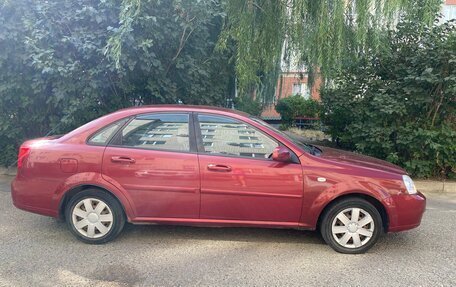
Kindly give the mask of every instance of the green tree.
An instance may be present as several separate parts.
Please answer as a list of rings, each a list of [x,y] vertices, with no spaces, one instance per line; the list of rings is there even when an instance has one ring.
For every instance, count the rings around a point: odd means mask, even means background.
[[[263,108],[262,104],[259,100],[258,98],[253,98],[252,96],[248,95],[242,95],[235,98],[234,102],[236,109],[240,110],[255,116],[260,116],[262,112]]]
[[[223,46],[225,40],[232,38],[236,41],[237,48],[236,63],[236,71],[241,88],[248,85],[252,82],[263,81],[259,75],[276,70],[281,57],[288,61],[293,58],[306,65],[312,77],[318,72],[325,78],[330,78],[342,69],[344,62],[349,62],[359,54],[369,49],[377,50],[384,44],[383,37],[385,29],[394,24],[400,14],[407,13],[418,22],[432,23],[435,18],[436,12],[440,10],[441,0],[422,0],[416,1],[394,0],[289,0],[232,0],[224,2],[227,16],[219,45]]]
[[[277,76],[282,60],[296,59],[308,67],[311,81],[318,73],[325,79],[330,79],[341,70],[345,62],[350,62],[362,52],[372,49],[376,50],[382,47],[384,42],[384,31],[395,23],[400,15],[407,14],[418,22],[432,23],[443,0],[420,0],[416,1],[398,0],[244,0],[182,1],[178,3],[200,4],[204,2],[221,4],[223,8],[224,21],[218,44],[220,50],[230,48],[233,40],[236,46],[234,58],[238,86],[241,93],[248,93],[253,89],[262,92],[256,94],[261,102],[270,102],[273,98]],[[119,29],[127,36],[130,32],[132,22],[138,21],[139,11],[152,4],[150,0],[122,0],[121,19],[122,23]],[[119,59],[123,53],[119,41],[120,35],[115,35],[111,41],[115,43],[109,51],[115,59]]]
[[[330,134],[342,145],[401,165],[414,175],[423,177],[432,176],[454,177],[456,164],[456,31],[455,21],[440,25],[425,25],[409,20],[404,20],[398,23],[397,29],[389,32],[387,38],[387,46],[382,50],[368,52],[350,66],[334,80],[333,86],[322,90],[322,99],[325,110],[324,121],[329,127]]]
[[[134,11],[136,21],[119,19],[130,11],[120,0],[109,1],[89,0],[74,1],[63,0],[34,1],[30,0],[0,1],[0,100],[0,164],[10,164],[14,162],[17,147],[24,139],[43,136],[52,130],[52,133],[64,133],[81,124],[99,116],[122,107],[145,104],[172,103],[224,105],[233,94],[233,84],[234,65],[229,61],[234,50],[229,47],[223,51],[215,49],[222,26],[223,10],[217,2],[150,1]],[[113,51],[115,47],[122,47],[122,56],[115,61],[107,51]]]
[[[0,20],[2,27],[0,34],[0,149],[10,151],[0,157],[0,163],[7,164],[14,162],[17,145],[24,139],[44,135],[54,128],[59,133],[121,105],[121,99],[112,97],[113,91],[117,89],[112,79],[117,79],[117,73],[103,55],[103,48],[107,40],[107,27],[118,22],[118,10],[114,4],[100,3],[93,1],[72,2],[68,1],[0,1]]]
[[[116,67],[130,85],[132,91],[140,102],[145,104],[160,103],[214,104],[223,105],[228,96],[230,83],[233,73],[233,66],[229,62],[232,52],[229,48],[222,52],[214,48],[222,26],[223,11],[221,6],[215,1],[187,1],[174,0],[170,1],[136,1],[132,4],[125,3],[121,6],[120,15],[120,23],[110,28],[112,32],[105,51],[116,63]]]

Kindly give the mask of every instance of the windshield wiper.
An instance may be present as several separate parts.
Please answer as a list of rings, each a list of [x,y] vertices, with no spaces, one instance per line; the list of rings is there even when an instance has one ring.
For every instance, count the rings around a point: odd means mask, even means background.
[[[322,151],[317,147],[313,145],[309,144],[308,143],[308,147],[309,145],[312,151],[311,154],[317,156],[321,155]]]
[[[306,150],[312,155],[318,156],[321,155],[322,151],[317,147],[311,144],[306,143],[302,141],[299,141],[300,144],[306,147]]]

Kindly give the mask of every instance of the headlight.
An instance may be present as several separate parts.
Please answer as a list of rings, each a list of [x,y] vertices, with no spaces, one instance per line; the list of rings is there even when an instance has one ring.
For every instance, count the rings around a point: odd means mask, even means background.
[[[408,193],[411,194],[416,194],[417,192],[416,188],[413,181],[409,176],[405,175],[402,176],[403,180],[403,181]]]

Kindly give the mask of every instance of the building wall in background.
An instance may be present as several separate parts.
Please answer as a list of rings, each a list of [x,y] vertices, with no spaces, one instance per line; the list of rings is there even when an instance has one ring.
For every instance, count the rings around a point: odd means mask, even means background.
[[[456,19],[456,0],[446,0],[443,6],[442,7],[443,21],[447,21],[449,20]]]

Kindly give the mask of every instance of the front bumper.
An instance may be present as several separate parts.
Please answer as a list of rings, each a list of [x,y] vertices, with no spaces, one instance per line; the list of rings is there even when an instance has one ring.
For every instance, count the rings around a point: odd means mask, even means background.
[[[404,195],[397,195],[392,197],[393,205],[391,212],[389,214],[389,225],[388,232],[397,232],[411,229],[415,228],[419,226],[426,208],[426,197],[422,193],[418,192],[417,194],[411,195],[408,194]]]

